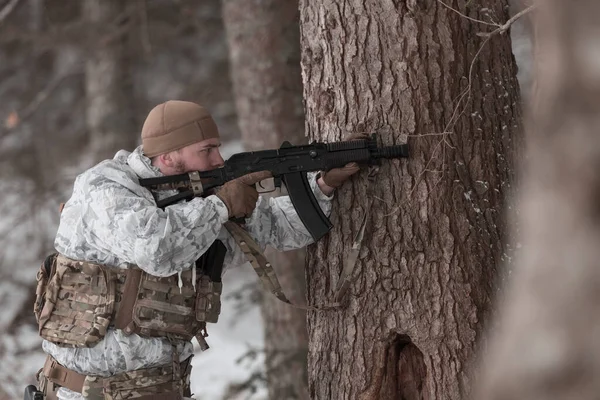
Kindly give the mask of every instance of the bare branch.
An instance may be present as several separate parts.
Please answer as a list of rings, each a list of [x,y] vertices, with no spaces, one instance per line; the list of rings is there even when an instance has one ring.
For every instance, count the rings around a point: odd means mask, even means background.
[[[20,0],[13,0],[7,4],[1,11],[0,9],[0,23],[12,12],[19,1]]]
[[[451,130],[458,120],[465,112],[471,98],[471,93],[473,73],[475,63],[490,38],[488,36],[483,42],[474,56],[469,68],[467,86],[463,92],[459,95],[456,107],[454,108],[453,113],[447,125],[443,131],[447,131]],[[457,114],[461,104],[466,95],[467,96],[464,107],[461,112]]]
[[[534,9],[536,5],[531,5],[526,8],[515,15],[503,24],[491,23],[470,17],[450,6],[441,0],[437,0],[440,4],[464,18],[474,22],[496,27],[494,31],[486,33],[478,33],[477,35],[483,37],[484,39],[470,64],[466,88],[461,92],[456,100],[456,105],[449,120],[424,169],[418,177],[409,195],[413,193],[426,172],[440,172],[431,170],[428,168],[437,152],[441,149],[442,156],[441,157],[443,164],[445,161],[445,151],[447,146],[453,148],[447,137],[446,133],[451,133],[455,125],[460,118],[466,111],[471,99],[471,94],[473,74],[475,63],[486,45],[493,35],[505,33],[514,22]],[[425,134],[419,136],[436,135],[438,134]]]
[[[452,7],[447,4],[441,0],[437,0],[438,2],[447,8],[456,13],[462,17],[471,21],[479,23],[486,25],[493,26],[497,27],[498,25],[499,24],[491,23],[473,18],[468,16],[464,14]]]
[[[499,24],[494,22],[490,23],[485,21],[470,17],[456,9],[447,4],[441,0],[437,0],[440,4],[464,18],[473,22],[479,23],[484,25],[496,27],[495,31],[487,32],[483,32],[477,33],[478,36],[485,37],[489,37],[497,34],[501,34],[507,31],[511,26],[515,22],[523,16],[527,14],[537,7],[534,3],[523,10],[519,12],[512,17],[503,24]]]
[[[410,134],[406,135],[409,137],[416,137],[435,136],[444,136],[452,134],[454,132],[447,131],[446,132],[434,133],[416,134]]]
[[[65,74],[49,82],[47,86],[43,90],[39,92],[31,103],[22,110],[20,116],[21,120],[27,118],[34,113],[37,109],[62,82],[67,78],[74,75],[82,73],[82,71],[74,71]]]
[[[516,14],[505,23],[503,25],[499,25],[497,29],[491,32],[487,33],[483,32],[476,35],[483,37],[488,37],[492,36],[496,34],[501,34],[507,31],[513,23],[523,16],[527,14],[537,7],[534,4]]]
[[[39,92],[37,94],[33,100],[26,106],[22,110],[17,113],[19,119],[19,123],[21,123],[32,115],[38,108],[52,93],[63,81],[69,77],[83,73],[79,70],[75,70],[64,74],[49,82],[47,86]],[[0,140],[8,136],[10,129],[8,132],[0,130]],[[17,130],[18,129],[14,129],[13,132]]]

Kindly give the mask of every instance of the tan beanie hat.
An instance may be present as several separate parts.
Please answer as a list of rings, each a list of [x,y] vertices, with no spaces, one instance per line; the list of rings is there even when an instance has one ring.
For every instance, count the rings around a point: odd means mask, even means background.
[[[192,102],[171,100],[154,107],[147,116],[143,126],[141,135],[143,152],[147,157],[151,157],[170,152],[207,139],[219,137],[218,129],[209,112],[203,107]]]

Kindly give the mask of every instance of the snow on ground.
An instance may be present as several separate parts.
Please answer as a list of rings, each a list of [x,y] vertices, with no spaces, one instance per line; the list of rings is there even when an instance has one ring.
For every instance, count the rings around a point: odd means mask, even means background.
[[[195,346],[197,350],[192,362],[193,367],[191,379],[191,387],[195,399],[206,400],[221,399],[229,384],[241,382],[247,379],[253,370],[264,363],[264,358],[260,357],[250,364],[246,361],[239,364],[235,362],[251,348],[263,349],[264,345],[263,320],[259,309],[255,306],[248,312],[239,317],[235,317],[235,300],[225,300],[229,294],[240,288],[243,284],[256,280],[256,275],[248,263],[238,268],[227,271],[223,279],[224,287],[222,298],[223,302],[220,318],[218,324],[208,324],[208,334],[207,341],[210,346],[209,350],[202,352]],[[262,389],[255,394],[242,399],[252,400],[267,399],[266,391]]]
[[[5,305],[0,315],[0,331],[5,331],[8,327],[18,315],[21,305],[28,298],[27,293],[25,293],[22,286],[8,280],[0,281],[0,304]],[[33,304],[31,309],[33,311]]]
[[[0,361],[0,399],[5,400],[22,398],[24,389],[27,384],[33,383],[33,378],[37,372],[43,365],[45,359],[45,355],[41,350],[41,340],[34,326],[27,325],[21,325],[13,335],[3,334],[0,339],[0,347],[2,354]],[[1,397],[3,392],[6,397]]]

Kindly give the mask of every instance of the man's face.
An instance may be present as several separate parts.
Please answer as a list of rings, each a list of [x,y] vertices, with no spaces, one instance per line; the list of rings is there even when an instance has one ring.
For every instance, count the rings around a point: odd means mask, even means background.
[[[169,164],[171,172],[166,175],[187,173],[193,171],[205,171],[214,169],[223,166],[224,162],[219,150],[221,144],[219,138],[212,138],[185,147],[177,151],[170,153],[171,159]]]

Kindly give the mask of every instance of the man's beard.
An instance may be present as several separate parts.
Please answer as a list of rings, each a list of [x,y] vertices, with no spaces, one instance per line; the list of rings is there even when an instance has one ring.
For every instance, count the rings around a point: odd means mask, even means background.
[[[184,161],[180,160],[179,160],[175,163],[174,167],[175,171],[179,174],[183,174],[183,173],[187,172],[187,169]]]

